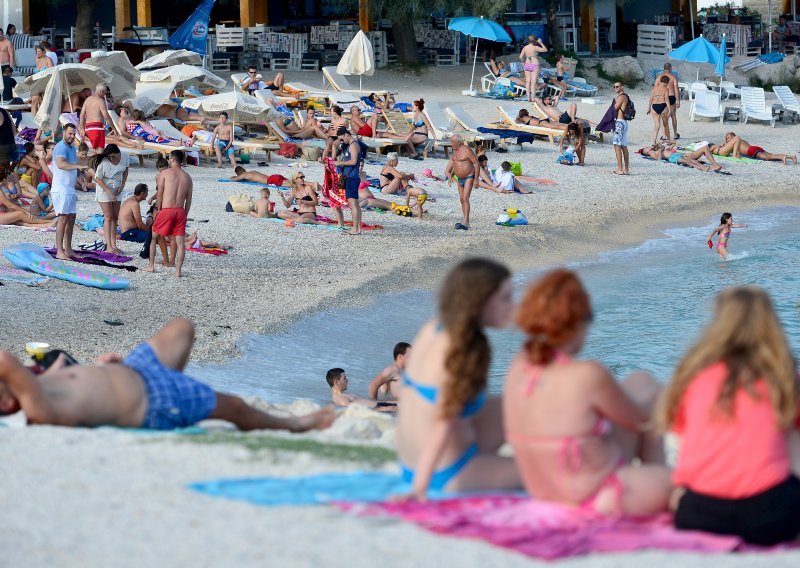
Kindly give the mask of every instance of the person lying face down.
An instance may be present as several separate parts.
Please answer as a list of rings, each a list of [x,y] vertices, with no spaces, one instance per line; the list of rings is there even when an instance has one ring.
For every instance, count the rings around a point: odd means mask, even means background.
[[[218,392],[184,374],[194,339],[194,326],[187,320],[177,319],[140,344],[125,358],[110,353],[100,356],[94,365],[69,365],[63,353],[47,371],[37,377],[9,352],[0,351],[0,414],[7,415],[23,410],[29,424],[44,424],[79,427],[112,426],[168,430],[190,426],[202,420],[211,418],[230,421],[243,430],[268,429],[285,429],[295,432],[326,428],[332,424],[336,414],[330,406],[304,416],[278,417],[252,408],[239,397]]]

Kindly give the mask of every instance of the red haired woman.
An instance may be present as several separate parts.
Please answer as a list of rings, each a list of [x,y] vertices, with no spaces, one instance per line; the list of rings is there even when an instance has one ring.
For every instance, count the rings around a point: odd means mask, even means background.
[[[619,385],[603,365],[595,361],[580,361],[576,359],[583,346],[592,316],[589,298],[577,276],[568,270],[558,269],[548,273],[530,287],[520,305],[517,320],[518,326],[527,336],[527,341],[509,369],[503,396],[503,412],[506,436],[514,448],[516,462],[526,489],[537,498],[572,505],[579,505],[598,513],[642,515],[666,510],[671,489],[670,471],[664,464],[663,446],[659,437],[649,432],[647,424],[661,387],[648,375],[635,372]],[[638,456],[642,463],[636,467],[630,462]]]

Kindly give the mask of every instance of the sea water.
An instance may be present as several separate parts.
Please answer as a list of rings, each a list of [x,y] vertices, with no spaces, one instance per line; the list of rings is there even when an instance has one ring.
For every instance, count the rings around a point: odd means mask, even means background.
[[[800,219],[800,207],[781,207],[736,213],[733,222],[747,224],[748,229],[734,229],[729,242],[730,260],[720,262],[715,248],[709,251],[705,239],[719,221],[710,217],[705,225],[654,232],[653,238],[634,248],[604,253],[591,259],[566,265],[579,273],[591,296],[594,318],[582,357],[598,359],[618,377],[638,368],[650,371],[659,381],[667,381],[679,360],[711,318],[714,297],[725,287],[752,284],[768,289],[794,351],[800,355],[800,313],[800,236],[795,225]],[[191,365],[190,373],[220,390],[284,403],[302,397],[322,402],[330,399],[324,373],[331,367],[344,367],[350,381],[349,392],[366,398],[368,382],[392,361],[392,348],[398,340],[411,342],[420,326],[435,314],[435,291],[413,290],[404,293],[379,296],[366,307],[326,311],[303,317],[285,332],[267,336],[245,335],[239,342],[243,357],[221,365]],[[507,365],[524,340],[520,333],[510,330],[490,332],[493,353],[489,391],[500,392]],[[518,296],[541,271],[515,274],[515,286]]]

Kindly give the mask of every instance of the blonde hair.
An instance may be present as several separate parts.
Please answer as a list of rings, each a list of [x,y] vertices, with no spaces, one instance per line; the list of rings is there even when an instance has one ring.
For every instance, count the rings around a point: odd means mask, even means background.
[[[761,379],[768,385],[770,398],[779,426],[785,429],[792,425],[797,412],[798,390],[796,364],[787,341],[768,295],[761,289],[754,287],[737,287],[725,290],[718,296],[715,316],[698,341],[685,356],[677,368],[659,409],[659,424],[665,431],[673,423],[686,390],[695,376],[705,368],[718,362],[725,362],[729,374],[720,389],[715,407],[729,417],[733,416],[735,395],[741,387],[753,398],[758,397],[753,386]]]
[[[304,175],[302,171],[297,171],[292,174],[292,182],[293,184],[297,182],[298,178],[302,175]]]
[[[398,153],[396,152],[388,152],[387,155],[387,162],[394,161],[398,161]]]

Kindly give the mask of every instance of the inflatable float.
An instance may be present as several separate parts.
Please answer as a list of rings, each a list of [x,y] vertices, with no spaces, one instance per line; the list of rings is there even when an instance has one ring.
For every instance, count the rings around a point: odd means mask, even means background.
[[[82,285],[108,290],[126,289],[129,285],[129,280],[81,267],[74,266],[53,258],[41,247],[31,244],[19,244],[7,248],[3,251],[4,257],[17,268],[29,270],[45,276],[51,277]]]

